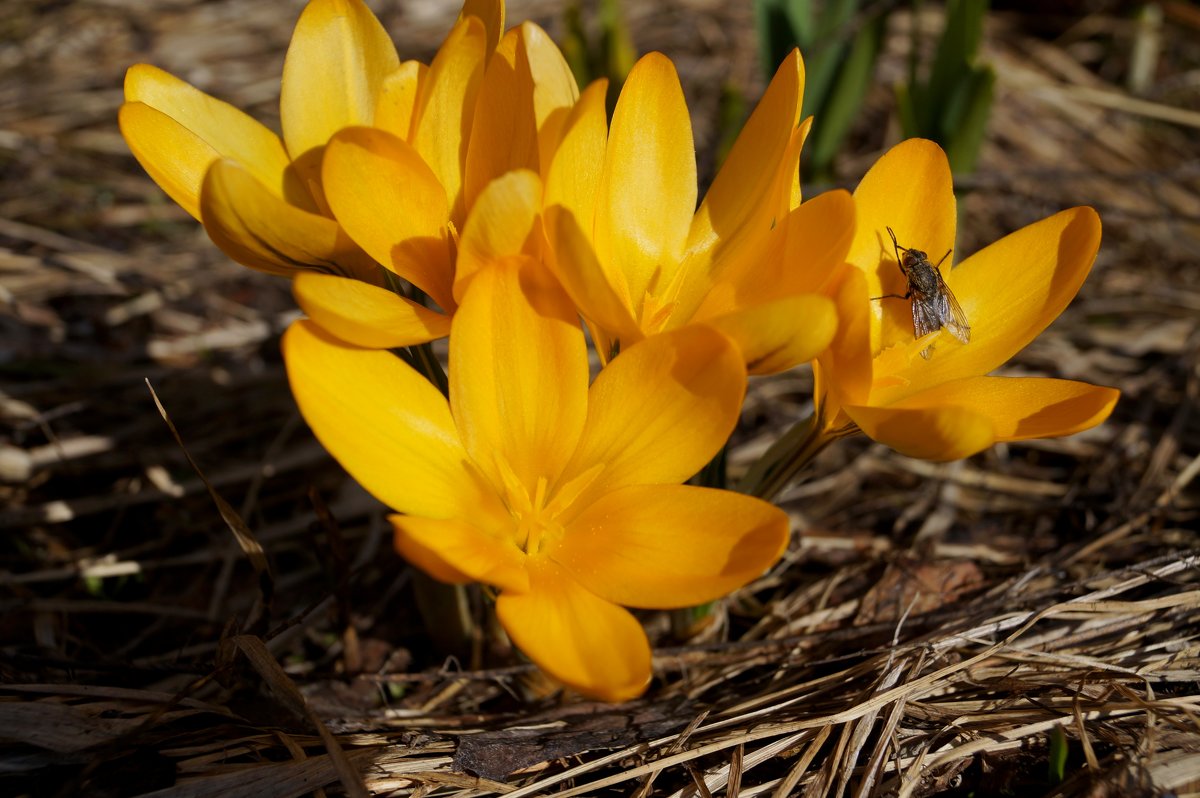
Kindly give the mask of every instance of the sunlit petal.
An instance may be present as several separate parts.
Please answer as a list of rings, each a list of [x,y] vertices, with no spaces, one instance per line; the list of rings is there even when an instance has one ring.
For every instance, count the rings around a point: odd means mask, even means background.
[[[833,300],[814,294],[803,294],[767,302],[706,321],[738,343],[750,374],[773,374],[811,360],[828,347],[833,339],[837,326],[837,316]]]
[[[714,286],[694,316],[698,319],[705,319],[783,297],[820,291],[827,293],[845,261],[854,233],[854,203],[850,193],[834,189],[809,200],[787,214],[780,222],[769,252],[765,254],[749,252],[738,253],[748,256],[722,268]]]
[[[841,190],[828,191],[802,206],[797,174],[801,148],[812,122],[811,116],[793,129],[771,182],[753,184],[759,194],[752,210],[738,226],[720,231],[706,241],[693,237],[684,266],[692,275],[679,293],[680,312],[703,318],[790,295],[815,291],[823,282],[816,275],[827,273],[833,264],[843,262],[853,234],[853,203],[849,194]],[[692,231],[698,231],[694,221]]]
[[[863,178],[854,193],[857,215],[856,233],[848,259],[867,274],[869,297],[907,293],[906,281],[897,263],[888,227],[894,231],[901,246],[924,251],[934,264],[955,246],[956,205],[948,160],[938,144],[922,139],[909,139],[895,146],[877,161]],[[910,304],[903,301],[891,299],[871,302],[872,352],[913,337],[913,329]],[[946,257],[942,273],[947,275],[953,257]]]
[[[829,290],[834,299],[838,318],[838,326],[830,346],[820,357],[814,367],[815,383],[814,398],[819,403],[826,403],[829,410],[827,418],[833,418],[841,404],[863,404],[869,400],[872,385],[873,367],[869,338],[869,312],[866,276],[857,268],[846,266],[836,276]]]
[[[626,273],[631,296],[640,301],[646,294],[657,295],[673,283],[686,243],[697,195],[695,154],[690,119],[678,77],[670,60],[658,53],[650,53],[638,61],[626,80],[613,115],[597,207],[594,239],[600,261],[615,264]]]
[[[570,211],[589,244],[592,236],[595,210],[603,169],[608,132],[605,105],[607,80],[598,80],[589,85],[568,114],[563,127],[561,139],[550,163],[546,179],[544,204],[548,207],[561,205]]]
[[[463,520],[455,519],[438,520],[411,516],[394,515],[389,517],[395,529],[397,547],[403,554],[406,550],[420,557],[423,550],[475,581],[482,582],[504,590],[523,592],[529,589],[529,580],[525,567],[525,554],[510,540],[500,539]],[[437,578],[438,573],[430,573]]]
[[[522,47],[520,30],[515,28],[505,34],[487,66],[478,95],[466,154],[464,188],[466,205],[469,209],[487,184],[510,170],[523,169],[538,171],[537,125],[533,106],[533,77],[525,64],[518,65],[518,49]]]
[[[459,21],[469,16],[475,16],[482,21],[486,30],[486,40],[489,51],[497,47],[504,32],[505,18],[505,4],[503,0],[464,0],[463,6],[460,12]]]
[[[834,190],[823,193],[804,203],[790,212],[783,223],[785,244],[781,258],[771,266],[778,268],[777,277],[782,291],[789,293],[803,293],[821,290],[826,291],[834,282],[842,264],[846,262],[856,228],[854,199],[845,190]],[[770,280],[776,276],[771,272],[764,280]]]
[[[386,77],[380,86],[380,93],[375,110],[373,126],[386,131],[403,140],[408,140],[411,134],[412,119],[420,86],[428,71],[428,66],[414,60],[402,62],[399,68]]]
[[[283,336],[282,346],[292,392],[303,415],[319,441],[366,490],[392,509],[429,518],[466,517],[495,501],[494,495],[471,470],[445,398],[426,380],[389,351],[361,349],[343,344],[309,320],[294,323]]]
[[[575,77],[558,46],[540,26],[527,21],[520,26],[522,47],[518,51],[518,65],[528,70],[532,77],[534,90],[534,111],[538,131],[540,171],[543,176],[548,172],[550,160],[557,147],[563,126],[570,110],[579,99],[580,93]]]
[[[535,558],[529,563],[530,590],[525,593],[503,592],[496,601],[497,617],[516,646],[552,677],[585,695],[607,701],[624,701],[640,695],[648,686],[651,676],[651,653],[649,643],[640,624],[628,611],[598,597],[583,587],[560,567],[545,558]]]
[[[431,168],[443,187],[451,209],[451,220],[460,225],[466,210],[462,194],[467,142],[472,123],[476,98],[483,76],[488,52],[485,26],[477,17],[469,16],[458,23],[442,45],[421,82],[414,114],[411,141],[423,159]]]
[[[550,264],[559,280],[585,319],[601,328],[611,340],[620,342],[627,347],[641,339],[642,335],[632,314],[630,301],[624,291],[624,281],[601,265],[574,216],[563,206],[554,206],[546,209],[545,213],[547,233],[554,244],[551,249]],[[607,360],[607,350],[601,353]]]
[[[589,392],[586,427],[564,481],[584,473],[599,465],[603,468],[586,494],[593,497],[625,485],[680,483],[698,472],[725,443],[737,420],[745,388],[745,370],[740,352],[726,336],[707,326],[693,325],[668,333],[652,336],[623,351],[598,375]]]
[[[948,274],[943,266],[944,278],[963,310],[971,330],[969,344],[961,344],[943,333],[930,360],[915,363],[905,376],[913,382],[911,388],[876,391],[871,401],[887,403],[916,389],[964,377],[986,374],[1003,364],[1040,334],[1066,307],[1074,297],[1091,269],[1100,243],[1101,229],[1100,219],[1092,208],[1080,207],[1063,211],[1008,235],[970,257]]]
[[[400,532],[394,525],[393,544],[396,551],[405,560],[434,579],[450,585],[466,585],[476,581],[473,577],[461,571],[445,560],[432,549],[421,544],[413,538]],[[388,518],[399,518],[407,516],[391,516]]]
[[[749,223],[760,224],[765,234],[782,210],[776,184],[779,173],[787,173],[790,183],[797,182],[799,149],[789,154],[789,146],[800,119],[800,106],[804,90],[804,67],[798,51],[794,49],[783,61],[738,137],[700,206],[691,225],[688,249],[721,248]]]
[[[789,522],[786,514],[768,503],[729,491],[675,485],[627,487],[602,496],[570,524],[560,545],[551,555],[587,588],[603,598],[625,606],[664,609],[696,605],[716,599],[756,578],[778,559],[788,542]]]
[[[558,49],[541,28],[528,22],[506,33],[488,64],[477,99],[467,153],[464,191],[467,207],[490,181],[514,169],[530,169],[541,174],[546,173],[568,111],[579,95],[575,80]]]
[[[237,162],[222,160],[213,163],[204,181],[201,196],[201,218],[210,237],[228,256],[245,265],[270,273],[292,276],[302,271],[339,274],[369,281],[378,280],[378,266],[329,218],[304,211],[280,199]]]
[[[1094,427],[1109,416],[1119,396],[1118,390],[1067,380],[1030,377],[970,377],[948,382],[913,395],[897,403],[894,407],[909,408],[955,406],[967,407],[990,418],[998,441],[1065,436]]]
[[[532,495],[539,481],[554,479],[569,458],[582,429],[587,407],[587,352],[574,307],[553,278],[539,263],[527,258],[510,258],[492,264],[476,274],[454,318],[450,346],[450,393],[454,416],[466,449],[495,484],[507,484],[506,473],[511,473]]]
[[[189,84],[158,68],[139,63],[127,71],[125,81],[125,103],[118,114],[121,132],[134,155],[155,181],[177,202],[194,217],[199,218],[199,193],[208,167],[216,160],[227,158],[239,161],[261,182],[279,196],[310,210],[316,209],[298,181],[287,181],[290,160],[279,137],[269,129],[241,111],[196,89]]]
[[[446,310],[454,307],[451,289],[453,274],[446,228],[449,213],[446,195],[436,177],[411,146],[385,131],[359,127],[340,131],[330,142],[325,152],[323,175],[325,190],[331,209],[346,232],[379,262],[418,286]]]
[[[415,345],[447,336],[450,330],[450,318],[400,296],[389,290],[351,279],[328,275],[307,273],[298,275],[293,284],[293,291],[299,305],[310,318],[340,339],[355,346],[384,349]]]
[[[292,159],[299,160],[311,150],[324,146],[331,136],[342,127],[372,124],[376,106],[384,80],[399,67],[400,62],[393,43],[384,28],[361,0],[311,0],[298,20],[284,63],[280,103],[283,136]],[[319,172],[315,163],[311,178],[317,179]]]
[[[536,224],[541,205],[541,184],[536,173],[525,169],[508,173],[491,182],[479,196],[469,214],[459,242],[454,287],[454,297],[460,303],[469,281],[482,269],[499,259],[524,253],[537,256],[542,235]]]
[[[996,429],[991,419],[982,412],[958,405],[941,405],[922,407],[876,407],[847,405],[844,409],[864,433],[873,439],[911,457],[937,461],[946,461],[964,458],[988,448],[997,440]]]

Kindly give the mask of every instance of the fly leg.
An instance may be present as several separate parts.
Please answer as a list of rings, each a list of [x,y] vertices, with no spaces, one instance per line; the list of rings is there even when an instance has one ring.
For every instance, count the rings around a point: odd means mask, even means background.
[[[908,272],[904,265],[904,258],[901,257],[900,253],[903,249],[907,253],[908,249],[899,245],[897,238],[891,227],[886,227],[887,231],[893,243],[894,251],[894,255],[898,266],[904,276],[908,279]]]
[[[904,260],[900,254],[901,250],[907,251],[907,249],[900,246],[896,236],[892,228],[888,227],[886,229],[893,243],[894,253],[897,265],[904,277],[908,280],[909,274],[904,265]],[[896,298],[906,300],[910,299],[912,292],[910,283],[910,288],[904,295],[894,294],[889,294],[878,297],[872,297],[871,301],[881,300],[888,298]]]

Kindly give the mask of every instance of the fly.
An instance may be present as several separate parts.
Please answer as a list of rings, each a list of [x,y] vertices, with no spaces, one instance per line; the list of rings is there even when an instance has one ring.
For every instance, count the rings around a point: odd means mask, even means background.
[[[897,263],[907,282],[907,290],[904,295],[890,294],[873,299],[897,298],[911,301],[914,337],[918,338],[944,328],[963,344],[970,343],[970,330],[965,314],[941,275],[940,266],[950,254],[950,250],[935,264],[931,264],[926,252],[901,246],[893,230],[888,226],[887,230],[893,243]],[[931,358],[934,346],[931,344],[920,353],[925,360]]]

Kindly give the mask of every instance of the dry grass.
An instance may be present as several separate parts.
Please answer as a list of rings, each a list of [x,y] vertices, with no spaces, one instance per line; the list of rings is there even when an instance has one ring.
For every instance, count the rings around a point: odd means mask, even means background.
[[[802,533],[778,568],[719,606],[710,623],[682,639],[659,613],[644,616],[656,644],[656,681],[645,699],[613,708],[548,694],[531,669],[479,648],[471,661],[447,660],[419,625],[409,571],[391,551],[379,508],[331,464],[299,420],[283,379],[276,336],[295,314],[286,284],[231,265],[141,172],[126,151],[114,124],[124,67],[139,60],[155,62],[272,122],[283,51],[300,4],[181,0],[44,3],[10,0],[0,23],[0,466],[0,794],[25,795],[297,796],[310,794],[489,795],[1135,795],[1200,793],[1200,590],[1197,477],[1200,472],[1200,157],[1197,22],[1193,6],[1169,2],[1157,83],[1136,99],[1120,87],[1133,26],[1107,10],[1062,20],[1051,39],[1030,30],[1034,15],[994,13],[986,46],[1002,80],[988,148],[964,190],[963,252],[1067,205],[1094,204],[1105,221],[1105,245],[1079,300],[1007,370],[1118,385],[1124,396],[1111,422],[1076,438],[1002,447],[945,467],[908,460],[857,438],[831,448],[782,500]],[[695,115],[702,173],[708,172],[717,89],[725,74],[756,92],[750,12],[702,0],[636,6],[635,40],[676,58]],[[754,384],[732,465],[741,467],[806,410],[811,378],[799,372]],[[850,184],[893,138],[886,84],[903,70],[901,19],[844,172]],[[406,55],[428,56],[455,10],[429,0],[378,9]],[[556,4],[531,2],[510,7],[510,20],[532,16],[554,29]],[[156,409],[145,381],[151,382],[201,473],[193,468]],[[243,551],[258,544],[267,556],[255,566]],[[1047,762],[1063,752],[1060,784]]]

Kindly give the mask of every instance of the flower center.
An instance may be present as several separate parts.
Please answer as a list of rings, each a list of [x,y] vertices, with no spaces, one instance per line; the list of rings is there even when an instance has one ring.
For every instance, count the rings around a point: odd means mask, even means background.
[[[516,532],[517,544],[527,555],[532,556],[538,555],[561,539],[563,534],[562,526],[551,519],[536,517],[519,518]]]
[[[563,532],[561,524],[556,521],[557,509],[555,501],[547,502],[549,485],[547,478],[539,477],[531,493],[513,478],[507,480],[507,504],[515,522],[512,533],[514,544],[528,555],[537,555],[549,546],[561,539]]]
[[[641,329],[647,335],[655,334],[677,327],[679,323],[671,323],[673,317],[680,304],[680,295],[686,280],[686,267],[682,264],[673,264],[666,266],[660,264],[649,281],[642,297],[638,318]]]
[[[511,540],[524,553],[531,556],[548,553],[565,535],[563,519],[570,516],[570,509],[603,470],[602,466],[595,466],[556,488],[547,477],[538,477],[532,490],[527,489],[509,468],[501,466],[501,476],[504,481],[505,503],[512,519]]]

